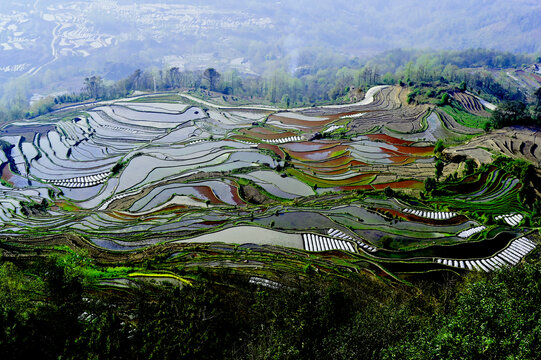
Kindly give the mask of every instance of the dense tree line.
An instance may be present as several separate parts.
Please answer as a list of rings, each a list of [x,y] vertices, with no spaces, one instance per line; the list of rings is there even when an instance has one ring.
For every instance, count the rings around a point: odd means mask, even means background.
[[[43,359],[353,359],[536,359],[541,349],[541,326],[538,300],[541,296],[539,261],[485,276],[473,274],[463,279],[452,276],[439,281],[419,282],[414,286],[390,285],[365,275],[352,276],[348,279],[334,280],[323,277],[308,269],[309,278],[301,282],[289,282],[286,287],[275,289],[251,285],[246,279],[224,271],[211,273],[201,269],[195,285],[182,288],[148,283],[124,290],[104,291],[96,287],[91,279],[69,261],[38,260],[29,265],[3,262],[0,268],[0,354],[2,359],[38,358]]]
[[[491,96],[496,100],[524,100],[524,95],[515,88],[511,87],[497,75],[497,69],[510,67],[517,68],[535,61],[532,56],[507,53],[492,50],[480,49],[471,49],[460,51],[445,51],[393,50],[382,54],[369,61],[366,66],[378,66],[383,76],[382,81],[387,83],[410,82],[415,83],[441,81],[450,83],[463,84],[463,90],[469,90]]]
[[[536,60],[533,55],[519,54],[487,49],[477,48],[478,49],[432,51],[428,50],[416,50],[396,49],[384,52],[379,55],[375,56],[371,62],[379,64],[385,72],[395,73],[398,69],[403,68],[409,63],[414,64],[425,64],[427,67],[443,69],[449,66],[448,70],[454,69],[488,67],[489,68],[501,68],[520,67],[531,63]]]
[[[534,101],[529,107],[524,101],[508,100],[501,102],[493,113],[492,112],[491,121],[493,127],[498,128],[515,125],[524,125],[528,126],[535,125],[541,125],[541,87],[534,94]]]
[[[418,51],[396,50],[384,53],[366,61],[326,56],[310,51],[301,52],[295,59],[296,67],[291,67],[289,58],[277,59],[260,76],[241,74],[235,70],[219,71],[211,67],[203,71],[181,70],[177,67],[144,71],[136,70],[130,75],[117,81],[109,81],[97,75],[85,77],[80,91],[41,99],[28,107],[28,96],[24,90],[29,86],[28,79],[7,85],[16,96],[2,98],[3,109],[0,113],[0,121],[42,115],[63,104],[92,100],[102,100],[123,97],[137,91],[147,91],[154,92],[187,89],[210,91],[288,107],[321,103],[352,101],[360,96],[364,90],[375,84],[402,84],[406,85],[438,83],[460,84],[463,89],[487,95],[495,100],[524,101],[524,94],[503,81],[491,69],[508,66],[515,67],[535,61],[532,57],[481,49],[462,51]]]

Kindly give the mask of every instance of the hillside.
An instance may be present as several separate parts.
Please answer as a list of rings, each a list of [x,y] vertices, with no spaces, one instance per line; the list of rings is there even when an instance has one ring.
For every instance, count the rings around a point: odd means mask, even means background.
[[[88,357],[255,358],[350,358],[370,351],[370,359],[456,357],[459,352],[510,354],[533,360],[537,351],[528,338],[513,335],[514,342],[502,342],[502,328],[515,334],[537,332],[534,285],[539,279],[540,172],[537,130],[516,125],[493,131],[495,113],[506,117],[505,102],[496,106],[461,86],[442,81],[373,86],[366,91],[355,91],[347,103],[284,108],[205,89],[133,94],[125,98],[56,105],[56,110],[26,120],[8,122],[1,127],[0,246],[2,256],[0,298],[9,298],[0,308],[0,317],[5,325],[0,333],[0,354]],[[88,88],[97,97],[118,85]],[[495,323],[478,316],[475,330],[465,325],[479,312]],[[492,346],[481,340],[462,342],[464,335],[490,339]],[[515,121],[529,121],[523,103],[523,115]],[[45,335],[52,324],[57,328],[53,335]],[[27,341],[27,333],[44,334]],[[221,89],[223,84],[209,81],[209,85]],[[480,306],[490,301],[490,309]]]
[[[280,110],[266,105],[230,105],[221,97],[202,100],[193,92],[150,94],[69,107],[26,121],[7,124],[1,130],[1,167],[0,244],[2,259],[0,289],[2,327],[0,355],[23,357],[35,354],[45,358],[93,356],[179,358],[346,358],[367,356],[372,359],[453,357],[464,354],[512,354],[524,359],[535,359],[538,350],[525,335],[538,332],[535,284],[539,282],[539,212],[539,172],[525,160],[540,163],[535,132],[518,128],[486,133],[473,125],[489,121],[493,107],[470,94],[453,89],[447,104],[407,102],[415,88],[385,85],[371,88],[355,103]],[[503,341],[502,332],[513,334],[513,341]]]
[[[519,193],[529,185],[520,170],[528,164],[517,163],[518,169],[491,165],[491,157],[501,154],[539,163],[536,135],[520,135],[524,146],[502,137],[498,131],[486,135],[495,146],[485,151],[488,142],[480,137],[469,142],[467,151],[452,147],[443,154],[456,153],[445,164],[440,158],[442,140],[449,144],[481,134],[490,114],[474,96],[459,92],[451,93],[458,103],[452,106],[407,103],[412,89],[400,86],[375,86],[357,103],[292,109],[283,111],[266,106],[220,106],[187,94],[146,95],[98,103],[79,110],[66,110],[36,118],[31,123],[17,122],[3,127],[2,189],[5,200],[1,207],[2,233],[10,236],[23,235],[31,244],[36,234],[72,233],[82,237],[94,251],[139,250],[163,243],[225,242],[280,246],[312,252],[344,250],[349,258],[370,260],[366,271],[396,275],[422,271],[461,271],[475,269],[490,271],[506,264],[490,258],[505,257],[507,246],[521,246],[519,257],[505,260],[513,266],[533,249],[536,242],[523,237],[537,221],[527,205],[518,201]],[[467,157],[485,166],[476,171],[464,168]],[[428,186],[434,177],[448,180]],[[348,216],[340,210],[346,205]],[[477,159],[476,152],[486,152]]]

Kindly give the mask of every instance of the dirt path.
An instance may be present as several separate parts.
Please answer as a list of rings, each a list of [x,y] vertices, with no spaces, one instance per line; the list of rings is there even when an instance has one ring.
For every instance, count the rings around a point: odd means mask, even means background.
[[[36,68],[33,68],[26,73],[29,75],[35,75],[43,68],[53,63],[58,60],[59,56],[58,57],[58,52],[55,45],[57,41],[59,36],[58,34],[58,30],[63,26],[62,23],[57,23],[56,27],[54,28],[52,33],[53,37],[51,41],[51,50],[53,58],[52,60]]]

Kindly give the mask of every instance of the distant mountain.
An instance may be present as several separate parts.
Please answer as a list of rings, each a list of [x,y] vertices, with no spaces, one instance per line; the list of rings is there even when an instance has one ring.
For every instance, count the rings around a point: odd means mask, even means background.
[[[138,68],[176,66],[181,69],[214,66],[218,68],[234,68],[245,73],[261,73],[277,60],[287,58],[292,69],[312,58],[302,58],[305,49],[350,57],[367,55],[394,48],[425,48],[444,49],[487,48],[518,52],[541,53],[541,4],[538,0],[490,1],[441,0],[437,1],[395,0],[391,1],[367,0],[279,1],[241,0],[233,2],[206,0],[197,2],[182,0],[97,1],[42,0],[29,3],[0,3],[0,82],[23,74],[36,75],[51,70],[50,78],[60,74],[65,78],[82,77],[91,73],[99,73],[111,79],[120,78]]]

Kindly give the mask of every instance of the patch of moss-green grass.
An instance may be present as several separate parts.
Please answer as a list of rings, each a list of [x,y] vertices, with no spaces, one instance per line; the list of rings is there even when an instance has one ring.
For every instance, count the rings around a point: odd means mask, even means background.
[[[449,105],[444,105],[441,109],[451,116],[460,124],[467,127],[474,128],[482,129],[485,125],[488,120],[487,118],[474,115],[467,112],[463,110],[458,109]]]

